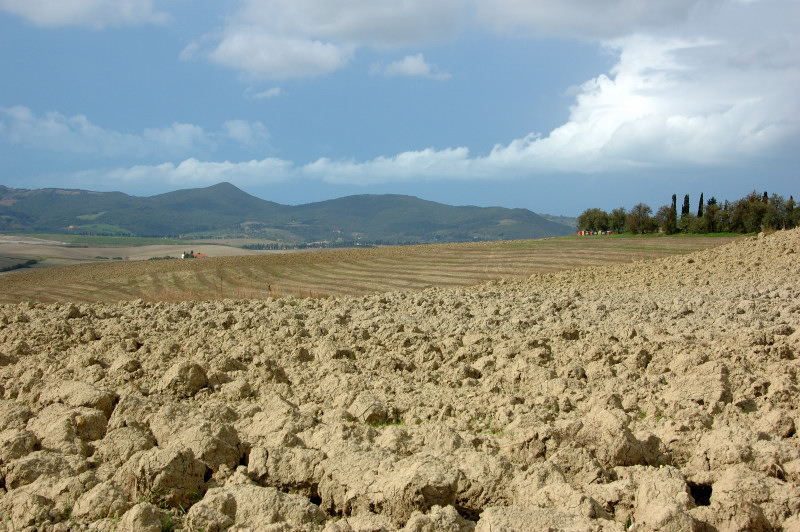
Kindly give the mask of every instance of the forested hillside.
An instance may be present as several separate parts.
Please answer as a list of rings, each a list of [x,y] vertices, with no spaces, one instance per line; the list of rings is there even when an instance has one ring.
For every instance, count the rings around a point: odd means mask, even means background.
[[[136,197],[117,192],[106,193],[63,189],[25,190],[0,186],[0,231],[184,238],[253,238],[265,241],[264,246],[290,246],[319,242],[332,243],[389,244],[497,240],[536,238],[569,234],[574,229],[565,224],[550,220],[524,209],[456,207],[400,195],[361,195],[296,206],[289,206],[255,198],[227,182],[205,188],[177,191],[150,197]]]

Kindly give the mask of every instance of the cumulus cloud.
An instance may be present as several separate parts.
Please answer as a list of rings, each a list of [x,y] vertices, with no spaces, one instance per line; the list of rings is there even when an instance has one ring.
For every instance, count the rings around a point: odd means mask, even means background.
[[[240,71],[252,77],[274,79],[323,75],[344,67],[350,62],[359,47],[370,46],[381,49],[437,40],[454,35],[460,27],[466,5],[463,0],[442,0],[438,2],[411,0],[400,2],[376,0],[245,0],[238,12],[233,15],[219,32],[203,40],[214,42],[205,49],[197,42],[190,44],[180,56],[185,58],[197,55],[205,56],[214,63]]]
[[[85,115],[66,116],[57,112],[49,112],[43,115],[37,115],[28,107],[16,106],[8,108],[0,107],[0,138],[11,144],[37,150],[86,155],[104,158],[127,157],[178,156],[214,149],[222,143],[231,142],[246,148],[263,146],[269,138],[267,129],[262,122],[249,122],[242,120],[233,120],[225,122],[220,130],[209,132],[194,124],[176,123],[160,128],[147,128],[139,134],[127,134],[94,125]]]
[[[747,5],[730,3],[707,14],[708,18],[674,30],[670,36],[638,35],[607,41],[606,45],[619,54],[619,60],[607,76],[601,75],[585,83],[577,96],[568,122],[537,142],[514,143],[501,152],[542,156],[570,161],[580,171],[646,166],[709,165],[735,165],[760,157],[769,157],[788,142],[797,141],[800,133],[800,104],[795,96],[800,89],[800,44],[786,11],[775,8],[788,3],[768,0]],[[744,20],[750,24],[750,32],[740,31]]]
[[[528,36],[578,36],[602,43],[616,57],[613,68],[586,81],[574,91],[568,121],[550,131],[532,133],[496,146],[486,156],[472,156],[466,147],[417,149],[362,161],[323,158],[303,165],[275,159],[238,163],[215,163],[188,159],[176,166],[144,166],[118,171],[129,177],[166,174],[177,183],[181,179],[223,180],[239,172],[256,180],[257,169],[272,168],[269,179],[304,178],[355,184],[395,181],[521,177],[558,172],[579,173],[633,171],[637,169],[739,165],[768,157],[800,141],[800,37],[795,28],[800,12],[798,0],[566,0],[558,2],[503,0],[447,0],[441,2],[370,0],[246,0],[217,33],[187,47],[182,56],[202,55],[214,62],[258,78],[279,78],[320,75],[345,67],[363,45],[381,52],[396,46],[420,45],[455,35],[467,25],[523,35],[519,45],[533,45]],[[190,124],[178,124],[133,135],[102,129],[82,116],[68,117],[55,113],[37,117],[27,108],[0,109],[0,135],[15,144],[81,153],[162,153],[166,146],[185,158],[193,147],[234,141],[247,147],[267,143],[269,134],[263,124],[231,120],[214,133]],[[377,74],[446,78],[447,74],[418,54],[372,69]],[[281,93],[278,87],[248,96],[267,99]],[[76,5],[101,5],[100,0],[87,0]],[[2,8],[17,3],[0,0]]]
[[[268,34],[257,26],[235,26],[228,29],[221,41],[207,56],[212,62],[244,72],[253,77],[277,79],[291,77],[300,77],[320,75],[340,69],[349,62],[354,49],[353,45],[324,42],[320,40]]]
[[[249,74],[267,78],[280,78],[326,74],[347,65],[359,47],[368,46],[378,50],[401,46],[418,46],[453,38],[467,28],[481,27],[495,32],[534,36],[578,37],[593,40],[617,38],[648,30],[669,27],[692,20],[701,8],[734,0],[654,0],[646,2],[635,0],[565,0],[557,2],[506,0],[407,0],[400,2],[389,0],[243,0],[239,9],[216,35],[206,36],[215,43],[207,50],[200,52],[214,62]],[[401,73],[415,66],[416,56],[409,56],[400,63],[387,66]],[[188,46],[183,56],[197,51],[198,43]]]
[[[73,26],[81,26],[99,29],[109,26],[123,26],[147,23],[163,24],[170,18],[165,12],[154,11],[153,0],[0,0],[0,10],[6,11],[21,16],[39,26],[48,27]]]
[[[789,23],[780,21],[777,13],[767,20],[774,42],[730,34],[725,15],[719,19],[720,28],[708,26],[704,36],[689,31],[687,36],[664,37],[637,35],[606,42],[619,58],[611,70],[585,82],[577,89],[567,122],[545,134],[534,133],[494,147],[486,156],[474,156],[466,147],[414,150],[364,161],[322,158],[304,165],[272,159],[264,163],[281,169],[269,174],[269,179],[309,179],[338,184],[363,185],[392,182],[517,178],[560,173],[630,172],[645,168],[732,168],[768,158],[800,142],[800,104],[795,95],[800,92],[800,50]],[[252,162],[239,165],[194,162],[199,174],[213,181],[233,176],[241,169],[244,176],[254,176]]]
[[[439,150],[429,149],[405,152],[392,157],[379,157],[367,162],[343,161],[336,161],[326,158],[322,158],[299,169],[299,173],[304,177],[313,178],[336,184],[355,184],[362,185],[375,183],[392,182],[421,181],[435,179],[467,179],[479,177],[476,173],[475,161],[470,160],[468,148],[463,147],[451,149]]]
[[[170,184],[176,186],[198,186],[214,184],[224,181],[234,181],[240,184],[262,184],[285,181],[291,178],[294,174],[291,163],[283,160],[271,158],[234,163],[226,161],[222,162],[204,162],[190,157],[178,164],[168,163],[157,165],[139,165],[128,168],[121,168],[100,172],[84,173],[77,177],[94,181],[104,179],[110,182]]]
[[[84,154],[92,154],[112,157],[124,154],[142,155],[146,150],[147,144],[157,142],[157,137],[162,136],[166,140],[170,137],[175,138],[182,137],[176,132],[149,130],[142,136],[130,135],[102,128],[90,122],[86,116],[80,115],[69,117],[57,112],[50,112],[38,117],[28,108],[20,105],[8,108],[0,108],[0,135],[10,143],[40,150]]]
[[[750,3],[727,2],[693,15],[695,19],[666,31],[635,34],[603,42],[618,59],[611,70],[585,82],[576,90],[568,121],[548,133],[534,133],[495,147],[484,157],[468,157],[466,149],[414,152],[360,163],[319,160],[313,168],[318,176],[331,175],[341,182],[350,174],[353,182],[374,179],[398,180],[458,176],[467,179],[487,176],[518,177],[557,172],[584,173],[632,171],[643,168],[732,167],[794,151],[785,149],[800,141],[800,54],[800,39],[793,28],[800,3],[781,0],[763,0]]]
[[[435,2],[424,0],[406,0],[399,2],[392,0],[244,0],[241,9],[233,18],[233,24],[244,22],[255,25],[270,33],[300,35],[332,42],[360,43],[372,46],[387,46],[408,45],[423,41],[435,40],[452,35],[459,30],[468,3],[463,0],[439,0]]]
[[[431,65],[425,61],[423,54],[420,53],[415,55],[409,55],[401,60],[390,63],[388,65],[376,64],[371,67],[371,73],[389,76],[421,77],[439,80],[445,80],[450,78],[451,76],[448,72],[442,71],[435,65]]]
[[[509,31],[538,36],[568,36],[595,39],[615,38],[659,27],[672,27],[691,18],[695,9],[702,5],[723,2],[728,0],[649,0],[644,2],[637,0],[561,0],[557,2],[536,1],[524,2],[517,0],[475,0],[478,21],[496,31]]]
[[[496,146],[485,156],[472,155],[467,147],[414,150],[364,161],[323,158],[304,164],[273,158],[243,162],[205,162],[190,158],[177,165],[139,166],[110,172],[114,180],[164,182],[180,186],[230,181],[257,185],[299,179],[340,184],[369,185],[378,183],[521,178],[558,173],[634,172],[644,168],[736,168],[783,153],[793,154],[800,139],[800,47],[789,22],[781,19],[779,10],[769,16],[759,4],[759,26],[771,28],[768,40],[738,35],[728,25],[731,12],[719,12],[719,27],[707,26],[703,36],[698,31],[670,37],[634,35],[605,43],[619,58],[612,69],[578,86],[567,122],[546,134],[534,133]],[[60,145],[71,150],[90,149],[107,134],[81,117],[68,118],[58,115],[35,117],[25,107],[0,110],[0,135],[19,143]],[[232,121],[224,125],[225,134],[242,142],[263,141],[267,134],[263,125]],[[113,145],[133,141],[112,133]]]

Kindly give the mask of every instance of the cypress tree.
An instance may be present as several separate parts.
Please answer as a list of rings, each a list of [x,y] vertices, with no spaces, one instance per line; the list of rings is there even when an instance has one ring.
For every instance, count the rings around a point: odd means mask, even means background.
[[[715,232],[715,229],[719,227],[718,222],[720,214],[720,208],[717,204],[716,198],[712,196],[707,202],[707,207],[704,211],[704,217],[706,230],[711,233]]]
[[[690,207],[690,199],[688,193],[684,198],[681,214],[681,216],[678,222],[678,228],[680,231],[685,233],[689,229]]]
[[[702,192],[701,192],[698,209],[697,213],[697,217],[701,218],[703,217],[704,209],[704,196]]]
[[[664,230],[668,234],[675,234],[677,231],[677,216],[676,195],[673,193],[671,206]]]

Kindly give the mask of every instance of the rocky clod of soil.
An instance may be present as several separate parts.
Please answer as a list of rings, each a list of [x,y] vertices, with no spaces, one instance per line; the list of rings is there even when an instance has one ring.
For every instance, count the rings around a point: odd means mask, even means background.
[[[0,307],[0,530],[375,531],[678,530],[715,531],[800,530],[800,382],[800,232],[791,230],[693,254],[621,266],[583,269],[473,287],[371,295],[355,298],[99,305],[42,305],[31,303]]]

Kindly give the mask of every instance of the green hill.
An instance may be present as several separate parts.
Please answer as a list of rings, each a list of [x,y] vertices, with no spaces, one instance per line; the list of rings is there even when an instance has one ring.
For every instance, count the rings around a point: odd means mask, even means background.
[[[402,195],[359,195],[296,206],[286,206],[251,196],[229,183],[221,183],[210,187],[176,191],[149,197],[136,197],[117,192],[100,192],[58,189],[25,190],[0,186],[0,232],[67,233],[153,237],[245,237],[299,244],[316,242],[411,243],[538,238],[568,234],[574,229],[568,225],[550,220],[524,209],[488,208],[470,206],[456,207]]]

